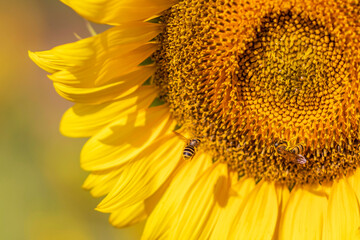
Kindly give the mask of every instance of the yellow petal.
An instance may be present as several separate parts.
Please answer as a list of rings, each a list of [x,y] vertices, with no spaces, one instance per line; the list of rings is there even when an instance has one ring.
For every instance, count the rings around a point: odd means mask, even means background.
[[[61,83],[54,83],[55,90],[57,91],[59,95],[70,101],[79,103],[94,104],[99,104],[110,101],[122,98],[136,91],[141,85],[144,82],[155,72],[155,67],[140,67],[135,71],[131,72],[118,78],[118,81],[113,83],[97,87],[83,88],[69,86]]]
[[[205,154],[197,153],[191,161],[184,162],[183,166],[179,170],[175,175],[173,180],[164,195],[161,199],[148,219],[142,237],[144,239],[155,239],[166,238],[170,232],[170,228],[176,216],[175,214],[185,194],[189,188],[194,182],[205,170],[211,166],[211,156]]]
[[[110,216],[109,220],[111,224],[117,227],[125,227],[136,223],[143,220],[149,216],[153,210],[158,204],[168,186],[171,181],[171,176],[154,194],[144,200],[137,202],[130,206],[126,207],[121,206],[113,210]]]
[[[78,14],[87,19],[94,22],[112,25],[117,25],[126,22],[137,20],[144,20],[165,10],[177,2],[176,1],[170,0],[60,0],[65,4],[75,10]]]
[[[263,181],[258,183],[252,192],[245,198],[244,202],[244,206],[240,207],[236,218],[231,226],[230,239],[254,239],[252,240],[260,239],[258,240],[272,239],[274,234],[276,225],[279,207],[278,206],[278,201],[274,183]]]
[[[279,213],[283,213],[287,204],[288,201],[290,197],[290,192],[288,186],[285,184],[275,184],[275,186],[277,194],[278,204],[280,208],[279,211]]]
[[[100,86],[108,82],[116,82],[119,77],[129,73],[137,70],[137,66],[152,54],[159,46],[155,43],[147,43],[135,49],[130,52],[122,53],[112,53],[106,61],[100,60],[99,62],[95,62],[94,65],[89,64],[85,67],[80,68],[76,68],[69,70],[63,70],[54,74],[48,77],[55,82],[70,82],[75,80],[77,82],[86,83],[88,87]],[[68,86],[74,86],[71,84],[65,84]]]
[[[279,229],[279,239],[287,240],[296,239],[300,240],[307,239],[324,239],[322,236],[324,217],[325,218],[328,200],[327,193],[318,186],[299,186],[294,188],[288,201],[284,212],[281,218]]]
[[[90,63],[96,62],[100,59],[106,60],[109,56],[118,51],[125,53],[135,49],[152,39],[162,31],[162,27],[158,24],[139,22],[134,23],[130,23],[111,28],[100,34],[71,43],[69,43],[55,47],[50,50],[39,52],[29,52],[31,58],[41,67],[51,69],[49,72],[56,72],[62,70],[68,70],[75,67],[85,67]]]
[[[88,141],[84,146],[81,153],[81,165],[85,170],[92,171],[98,171],[122,165],[138,155],[146,148],[160,137],[168,133],[172,133],[173,130],[176,124],[171,116],[167,105],[163,105],[145,110],[141,110],[128,115],[122,116],[116,121],[106,127],[91,138]]]
[[[230,197],[228,204],[222,209],[219,218],[220,219],[217,223],[213,231],[210,239],[215,240],[222,239],[226,239],[232,229],[231,228],[232,223],[239,213],[239,209],[244,205],[244,201],[250,193],[255,187],[255,183],[254,179],[244,177],[241,179],[232,186],[236,194]]]
[[[347,240],[354,239],[354,235],[357,233],[360,226],[359,205],[354,191],[348,183],[346,179],[341,179],[337,182],[334,182],[330,195],[329,199],[326,219],[324,227],[323,239],[335,240],[339,239],[343,240]]]
[[[157,45],[148,43],[147,42],[155,37],[161,30],[158,24],[144,23],[132,23],[112,28],[98,35],[71,43],[59,46],[47,51],[39,52],[29,52],[30,58],[43,69],[54,74],[49,77],[55,82],[78,87],[89,87],[94,86],[94,82],[103,83],[126,73],[145,59],[155,50]]]
[[[357,169],[353,174],[348,177],[348,181],[350,185],[353,189],[356,195],[359,202],[360,202],[360,169]]]
[[[111,214],[109,219],[110,223],[116,227],[125,227],[134,224],[143,220],[148,217],[148,216],[157,205],[163,194],[167,186],[164,183],[161,188],[148,198],[143,201],[137,202],[130,206],[126,207],[120,207],[115,209]],[[94,172],[89,175],[84,184],[82,188],[90,190],[94,197],[99,197],[104,195],[110,192],[115,186],[120,176],[123,171],[124,167],[114,168],[107,170]]]
[[[126,207],[119,208],[113,212],[112,212],[110,216],[109,221],[113,226],[118,227],[120,228],[129,226],[146,219],[147,215],[144,202],[138,202],[133,205]]]
[[[209,231],[208,234],[210,234],[214,225],[218,221],[219,215],[218,208],[214,209],[215,205],[222,205],[226,204],[228,193],[228,188],[229,186],[227,165],[222,163],[216,163],[211,166],[195,183],[184,196],[182,202],[178,208],[170,234],[169,239],[207,239],[208,236],[201,236],[205,228]]]
[[[182,150],[184,146],[183,142],[179,140],[175,134],[170,133],[154,142],[141,153],[137,158],[126,165],[115,187],[98,206],[97,210],[104,212],[111,212],[121,207],[127,207],[140,201],[144,200],[156,192],[167,179],[174,170],[176,166],[182,158]]]
[[[102,171],[94,172],[89,174],[89,175],[86,179],[82,187],[87,190],[90,190],[90,193],[95,197],[100,197],[110,192],[116,184],[117,180],[123,169],[122,168],[118,168],[114,169],[113,167],[113,169]]]
[[[290,191],[289,190],[288,185],[284,184],[275,184],[275,188],[277,193],[278,204],[279,208],[278,215],[275,232],[273,238],[275,239],[279,239],[279,228],[281,219],[285,211],[285,208],[289,199],[290,195]]]
[[[150,86],[141,86],[140,88],[130,95],[112,102],[96,105],[80,104],[76,104],[68,110],[65,113],[62,118],[60,126],[60,130],[62,134],[71,137],[88,137],[93,135],[100,131],[104,126],[138,110],[147,108],[152,102],[158,94],[157,88]]]

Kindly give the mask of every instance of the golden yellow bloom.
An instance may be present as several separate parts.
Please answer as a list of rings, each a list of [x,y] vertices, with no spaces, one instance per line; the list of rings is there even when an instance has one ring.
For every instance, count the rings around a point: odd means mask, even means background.
[[[42,52],[30,53],[30,57],[41,67],[51,73],[49,77],[60,95],[76,104],[64,114],[61,124],[61,133],[73,137],[91,137],[81,152],[81,167],[91,172],[84,185],[96,197],[107,195],[96,208],[100,211],[110,213],[110,221],[114,226],[123,227],[148,218],[142,239],[360,239],[360,214],[359,210],[360,188],[360,100],[359,96],[360,60],[360,3],[356,0],[340,1],[306,0],[274,1],[260,0],[184,0],[180,1],[160,0],[62,0],[89,21],[112,25],[112,28],[98,35]]]

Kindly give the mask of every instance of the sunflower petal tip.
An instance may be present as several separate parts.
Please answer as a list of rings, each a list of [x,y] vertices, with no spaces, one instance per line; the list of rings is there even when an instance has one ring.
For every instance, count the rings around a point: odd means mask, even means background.
[[[28,50],[28,56],[31,58],[32,55],[35,54],[35,53],[30,50]]]
[[[35,52],[31,52],[33,51],[28,50],[28,55],[31,60],[36,64],[39,66],[41,65],[40,63],[40,59],[37,53]]]
[[[95,207],[97,208],[94,208],[96,211],[104,213],[110,213],[111,211],[105,207],[103,207],[101,203],[100,204]]]
[[[91,167],[91,163],[89,163],[88,158],[88,156],[86,155],[84,150],[82,148],[80,155],[80,165],[81,169],[85,170],[86,171],[93,171],[95,170]]]
[[[86,171],[92,171],[91,167],[90,169],[87,163],[86,165],[86,163],[83,159],[82,161],[83,158],[81,156],[80,161],[80,165],[81,169],[85,170]]]
[[[45,58],[41,56],[41,52],[36,52],[28,51],[28,55],[31,60],[37,65],[44,70],[50,73],[54,73],[56,70],[50,66],[49,62]]]
[[[59,131],[63,136],[75,138],[76,137],[78,137],[72,133],[74,132],[70,130],[69,129],[66,123],[66,113],[65,113],[62,118],[59,125]]]
[[[61,0],[59,1],[66,5],[70,4],[69,3],[69,0]]]
[[[81,188],[85,190],[89,190],[89,188],[86,183],[83,183],[81,187]]]
[[[60,126],[59,131],[61,134],[62,135],[66,137],[75,138],[79,138],[82,136],[78,136],[71,131],[71,129],[67,128],[65,124],[61,124],[60,122]]]

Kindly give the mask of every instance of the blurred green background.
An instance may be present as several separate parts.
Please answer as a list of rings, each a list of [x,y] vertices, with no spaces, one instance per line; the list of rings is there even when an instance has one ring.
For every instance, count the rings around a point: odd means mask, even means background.
[[[124,229],[117,229],[108,224],[108,215],[93,210],[101,200],[90,197],[92,196],[80,187],[88,174],[79,168],[79,154],[85,139],[72,139],[61,136],[58,129],[60,120],[63,113],[72,104],[58,96],[54,90],[50,80],[46,78],[46,73],[29,60],[27,50],[37,51],[46,50],[58,45],[76,40],[74,33],[82,37],[89,36],[85,21],[69,8],[57,0],[15,0],[0,2],[0,29],[1,33],[0,44],[0,127],[0,152],[1,156],[0,167],[1,171],[0,178],[1,195],[0,200],[0,239],[64,239],[68,240],[123,239],[139,239],[142,231],[143,224]],[[96,25],[95,29],[102,32],[104,27]]]

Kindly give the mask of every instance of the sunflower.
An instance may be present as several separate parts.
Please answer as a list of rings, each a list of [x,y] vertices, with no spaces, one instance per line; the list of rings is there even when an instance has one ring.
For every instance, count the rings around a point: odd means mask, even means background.
[[[114,26],[103,33],[46,51],[30,53],[32,60],[49,73],[56,90],[62,97],[75,103],[63,116],[60,129],[63,134],[72,137],[90,137],[81,154],[81,167],[90,173],[83,186],[95,197],[105,196],[96,209],[110,214],[110,222],[117,227],[124,227],[147,219],[142,239],[357,239],[360,235],[359,201],[360,197],[360,64],[360,5],[358,0],[328,0],[253,1],[233,0],[61,0],[89,21]]]

